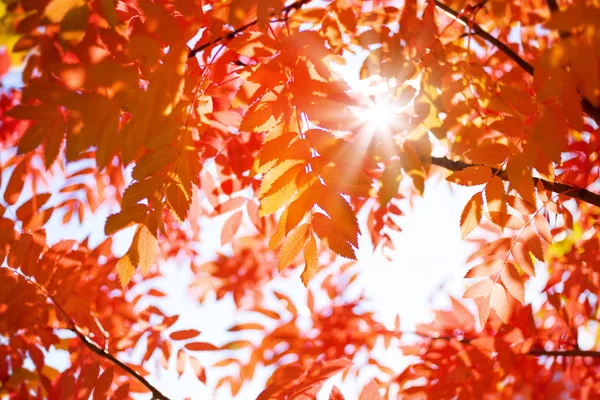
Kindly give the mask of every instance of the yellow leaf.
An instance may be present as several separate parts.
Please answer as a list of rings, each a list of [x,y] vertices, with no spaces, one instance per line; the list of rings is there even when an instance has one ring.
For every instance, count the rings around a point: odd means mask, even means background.
[[[269,196],[260,199],[260,205],[259,216],[264,217],[279,210],[283,206],[289,202],[296,192],[297,187],[294,181],[290,182],[280,190]]]
[[[302,224],[292,231],[284,240],[279,256],[279,269],[280,271],[292,263],[295,258],[300,252],[308,239],[309,233],[309,224]]]
[[[302,281],[306,288],[311,278],[312,279],[315,276],[319,269],[319,265],[316,240],[313,235],[310,235],[309,239],[304,247],[305,268],[301,276]]]
[[[48,18],[51,22],[56,23],[60,23],[71,9],[85,5],[85,0],[52,0],[46,7],[44,10],[44,16]]]

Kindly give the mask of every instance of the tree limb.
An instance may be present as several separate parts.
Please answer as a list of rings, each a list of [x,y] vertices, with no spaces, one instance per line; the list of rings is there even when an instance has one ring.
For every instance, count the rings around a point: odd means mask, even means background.
[[[220,41],[233,39],[235,36],[258,23],[258,19],[254,19],[254,20],[238,28],[233,31],[218,37],[210,41],[200,45],[196,47],[188,52],[188,58],[192,58],[198,53],[213,45],[219,43]],[[279,15],[283,14],[287,15],[290,11],[299,9],[304,5],[308,3],[313,0],[299,0],[285,7],[278,13],[271,14],[273,15],[279,14]]]
[[[510,58],[526,72],[533,76],[534,70],[533,66],[521,57],[507,45],[483,29],[481,26],[474,22],[469,20],[467,16],[461,14],[439,0],[434,0],[436,7],[455,19],[461,23],[466,27],[472,29],[473,33],[495,46],[502,52]],[[583,111],[598,124],[600,124],[600,108],[597,108],[584,97],[582,97],[581,100]],[[549,8],[553,9],[550,3],[556,3],[552,0],[548,2]]]
[[[152,399],[161,400],[169,400],[169,398],[162,393],[137,372],[130,367],[102,348],[79,330],[75,323],[61,306],[45,288],[38,283],[32,280],[30,277],[23,274],[16,270],[9,267],[8,269],[17,275],[21,276],[43,294],[46,298],[50,300],[66,321],[69,326],[68,329],[73,332],[84,345],[92,352],[108,360],[122,369],[145,386],[152,394]]]
[[[546,190],[554,192],[600,207],[600,195],[583,188],[560,183],[547,181],[539,178],[533,177],[533,180],[536,185],[539,181]],[[451,171],[460,171],[464,169],[476,165],[474,164],[470,164],[460,161],[454,161],[444,157],[431,157],[431,163]],[[493,173],[503,180],[508,181],[508,177],[505,171],[494,168],[491,168]]]
[[[537,357],[545,356],[552,357],[585,357],[600,358],[600,351],[574,349],[566,350],[555,350],[531,349],[526,353],[522,354]],[[419,332],[400,332],[403,334],[409,334],[430,340],[442,340],[446,341],[455,340],[463,344],[470,344],[476,338],[462,338],[451,336],[435,336]]]

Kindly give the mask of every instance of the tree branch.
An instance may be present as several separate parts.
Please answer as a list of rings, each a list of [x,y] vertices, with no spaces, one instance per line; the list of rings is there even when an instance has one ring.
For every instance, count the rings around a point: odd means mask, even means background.
[[[529,74],[533,76],[534,70],[533,66],[521,57],[507,45],[480,27],[477,23],[470,21],[468,17],[459,13],[439,0],[434,0],[436,7],[463,24],[466,27],[472,29],[473,33],[495,46]],[[598,124],[600,124],[600,108],[597,108],[584,97],[582,97],[581,100],[583,111]],[[549,7],[552,11],[552,7],[551,3],[557,5],[555,1],[551,0],[548,1]]]
[[[137,372],[130,367],[102,348],[79,330],[75,323],[53,297],[51,294],[46,291],[44,287],[27,276],[14,269],[9,267],[8,269],[14,273],[22,277],[31,284],[47,298],[50,300],[66,321],[69,326],[68,329],[73,332],[90,351],[110,361],[122,369],[145,386],[152,394],[152,399],[161,400],[169,400],[169,398],[162,393]]]
[[[76,335],[90,351],[110,361],[121,368],[151,391],[152,395],[152,399],[163,400],[169,400],[169,398],[163,394],[142,376],[126,364],[121,361],[107,351],[101,348],[94,342],[80,331],[70,320],[69,322],[73,325],[68,329],[76,334]],[[59,310],[61,307],[54,303]],[[65,316],[64,311],[61,311]]]
[[[235,36],[258,23],[258,19],[254,19],[254,20],[238,28],[233,31],[226,34],[218,37],[210,41],[196,47],[188,52],[188,58],[192,58],[198,53],[213,45],[219,43],[220,41],[233,39]],[[290,11],[299,9],[304,5],[308,3],[313,0],[297,0],[297,1],[285,7],[278,13],[274,13],[271,15],[278,15],[285,14],[287,20],[287,15]]]
[[[546,190],[554,192],[600,207],[600,195],[589,191],[589,190],[565,184],[555,182],[551,182],[538,178],[534,177],[533,180],[536,185],[539,181]],[[470,164],[460,161],[454,161],[444,157],[431,157],[431,163],[451,171],[460,171],[464,169],[476,165],[474,164]],[[505,171],[494,168],[491,168],[493,173],[503,180],[508,181],[508,177]]]
[[[545,356],[552,357],[585,357],[600,358],[600,351],[584,350],[575,349],[567,350],[554,350],[532,349],[526,353],[522,354],[537,357]],[[442,340],[446,341],[455,340],[463,344],[469,344],[476,338],[461,338],[450,336],[434,336],[419,332],[401,332],[401,334],[409,334],[430,340]]]

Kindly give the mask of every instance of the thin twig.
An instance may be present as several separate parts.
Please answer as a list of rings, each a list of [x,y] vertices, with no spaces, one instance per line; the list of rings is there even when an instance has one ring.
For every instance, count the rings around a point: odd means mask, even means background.
[[[224,40],[228,40],[232,39],[240,33],[253,26],[258,23],[258,18],[236,29],[235,30],[196,47],[188,52],[188,59],[193,57],[200,52],[211,46],[216,44]],[[290,11],[299,9],[304,5],[308,3],[313,0],[299,0],[285,7],[278,13],[273,13],[272,16],[277,15],[285,14],[284,20],[287,20],[287,17]]]
[[[562,183],[552,182],[539,178],[533,177],[534,184],[541,183],[545,189],[563,195],[600,207],[600,195],[592,192],[586,189],[581,188]],[[460,161],[451,160],[445,157],[431,157],[431,163],[451,171],[460,171],[469,167],[475,166],[477,164],[470,164]],[[494,168],[491,168],[493,174],[501,178],[502,180],[509,181],[508,177],[505,171]]]
[[[526,72],[533,76],[534,70],[533,66],[521,57],[506,44],[486,31],[479,25],[469,20],[467,16],[461,14],[439,0],[434,0],[436,7],[464,25],[472,30],[472,32],[498,48],[499,50],[510,58]],[[600,124],[600,108],[597,108],[584,97],[581,100],[583,111],[597,123]]]

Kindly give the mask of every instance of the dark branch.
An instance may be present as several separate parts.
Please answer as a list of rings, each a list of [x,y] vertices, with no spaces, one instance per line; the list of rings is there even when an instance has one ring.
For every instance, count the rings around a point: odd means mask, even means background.
[[[534,177],[533,180],[536,185],[539,181],[546,190],[554,192],[600,207],[600,195],[589,191],[585,189],[565,184],[555,182],[551,182],[538,178]],[[452,171],[459,171],[469,167],[474,166],[474,164],[470,164],[460,161],[454,161],[444,157],[432,157],[432,164],[439,166]],[[505,171],[492,168],[492,172],[503,180],[508,181],[508,177]]]
[[[258,23],[258,19],[256,19],[238,28],[233,31],[198,46],[188,52],[188,58],[194,57],[195,55],[209,47],[214,45],[224,40],[228,40],[232,39],[240,33],[253,26]],[[287,16],[291,11],[296,10],[300,8],[304,5],[308,3],[313,0],[299,0],[285,7],[278,13],[271,14],[273,15],[285,15],[285,18],[278,18],[277,21],[282,20],[283,21],[287,20]]]
[[[77,336],[90,351],[110,361],[114,364],[118,366],[141,383],[152,392],[152,399],[163,400],[169,400],[169,398],[164,395],[142,376],[130,367],[99,346],[85,335],[70,321],[68,321],[72,324],[69,329],[77,335]],[[66,317],[66,315],[61,309],[61,313]],[[56,307],[60,309],[60,307],[55,303]]]
[[[473,33],[495,46],[517,64],[525,71],[532,76],[534,72],[533,66],[521,57],[507,45],[480,27],[477,23],[470,21],[468,17],[459,13],[447,5],[438,0],[434,0],[437,8],[441,10],[461,23],[466,27],[472,29]],[[581,100],[583,111],[598,124],[600,124],[600,108],[597,108],[585,98],[583,96]],[[547,2],[552,10],[550,3],[556,4],[556,2],[551,0]]]
[[[538,357],[544,356],[553,357],[563,356],[561,357],[585,357],[600,358],[600,351],[584,350],[575,349],[555,350],[532,349],[523,355]],[[401,334],[405,334],[414,335],[429,340],[442,340],[446,341],[455,340],[460,343],[468,345],[475,339],[473,338],[468,338],[449,336],[434,336],[429,334],[418,332],[401,332]]]
[[[79,330],[75,323],[61,306],[46,289],[29,277],[9,267],[9,270],[23,278],[38,289],[45,297],[51,301],[66,321],[69,326],[68,329],[76,334],[76,335],[88,349],[94,353],[110,361],[114,364],[118,366],[145,386],[152,394],[152,399],[163,400],[169,400],[169,398],[164,395],[141,375],[130,367],[102,348]]]
[[[560,356],[565,357],[587,357],[600,358],[600,351],[580,350],[576,349],[570,350],[551,350],[535,349],[531,349],[527,354],[534,356],[541,356],[556,357]]]

